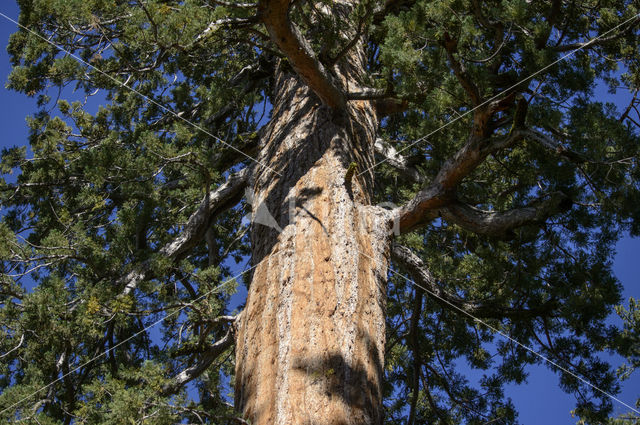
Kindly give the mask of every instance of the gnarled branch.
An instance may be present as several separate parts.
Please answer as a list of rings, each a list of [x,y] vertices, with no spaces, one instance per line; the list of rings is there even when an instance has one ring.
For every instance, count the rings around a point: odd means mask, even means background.
[[[481,210],[461,202],[453,202],[441,210],[441,216],[446,220],[474,233],[504,239],[509,239],[513,237],[513,230],[524,225],[539,223],[551,216],[565,211],[571,207],[572,202],[563,192],[553,192],[547,199],[537,201],[528,206],[501,212]]]
[[[204,236],[204,231],[214,217],[239,202],[243,194],[243,191],[247,184],[252,168],[248,167],[236,173],[230,175],[225,182],[205,196],[198,209],[191,215],[179,236],[173,241],[162,248],[159,253],[169,257],[179,257],[184,254],[198,243]]]
[[[168,243],[159,250],[160,254],[171,259],[179,260],[203,239],[205,230],[213,218],[234,205],[241,199],[248,181],[252,168],[248,167],[229,176],[226,181],[217,188],[209,193],[202,201],[199,207],[189,218],[182,232],[172,241]],[[122,294],[126,295],[133,291],[142,280],[146,279],[150,271],[150,266],[148,262],[144,262],[138,267],[130,272],[117,282],[125,287]]]

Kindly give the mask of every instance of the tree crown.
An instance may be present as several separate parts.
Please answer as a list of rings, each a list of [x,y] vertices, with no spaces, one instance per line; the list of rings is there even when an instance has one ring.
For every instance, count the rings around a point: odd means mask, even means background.
[[[193,422],[198,415],[214,422],[234,417],[227,395],[233,368],[230,328],[239,303],[232,296],[241,280],[232,278],[252,250],[243,216],[251,210],[242,194],[259,148],[262,127],[270,116],[275,72],[300,73],[321,101],[335,108],[364,99],[375,102],[380,119],[375,168],[367,170],[375,179],[374,203],[414,206],[420,218],[403,221],[394,249],[393,272],[412,275],[428,267],[427,294],[398,274],[389,273],[385,410],[389,424],[407,415],[408,395],[421,394],[410,410],[423,423],[516,423],[517,414],[502,390],[506,383],[526,380],[525,366],[541,360],[453,309],[444,299],[558,362],[610,393],[619,389],[613,373],[596,351],[629,348],[629,334],[603,323],[620,298],[620,285],[610,269],[613,247],[622,232],[640,235],[637,93],[640,86],[638,7],[633,1],[405,0],[394,2],[294,2],[286,8],[286,21],[305,46],[296,57],[274,38],[265,11],[270,2],[240,3],[212,0],[19,0],[21,29],[8,40],[14,66],[7,86],[38,99],[39,110],[29,120],[29,147],[3,149],[0,180],[2,285],[0,291],[0,407],[9,406],[107,349],[111,351],[2,415],[49,423],[118,423],[122,417],[143,418],[153,413],[153,423]],[[565,372],[558,371],[561,388],[577,396],[576,413],[588,423],[602,422],[611,411],[611,400]],[[345,86],[335,74],[357,43],[365,43],[366,71]],[[593,97],[599,84],[634,93],[629,107],[622,111]],[[216,355],[195,377],[198,398],[190,399],[178,376]],[[424,212],[424,194],[432,187],[445,187],[447,204]],[[456,369],[460,363],[487,373],[476,386]],[[140,330],[169,313],[158,334]]]

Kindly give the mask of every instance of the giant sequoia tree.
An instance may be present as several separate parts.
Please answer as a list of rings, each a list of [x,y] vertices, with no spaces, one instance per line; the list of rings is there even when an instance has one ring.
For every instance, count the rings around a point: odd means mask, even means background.
[[[8,40],[14,66],[8,86],[39,99],[40,110],[30,119],[30,150],[20,146],[3,151],[1,183],[0,420],[44,424],[191,423],[326,424],[517,423],[517,414],[503,391],[504,384],[526,380],[528,364],[545,363],[524,345],[556,362],[560,387],[576,396],[576,413],[591,424],[606,419],[613,401],[585,381],[613,394],[619,389],[612,369],[596,355],[600,350],[629,350],[634,335],[602,324],[620,298],[620,286],[610,270],[612,248],[622,231],[640,231],[637,96],[623,111],[593,98],[597,84],[638,93],[640,82],[638,5],[631,0],[567,1],[482,0],[314,1],[260,0],[257,4],[212,0],[19,0],[21,28]],[[247,300],[231,296],[238,284],[247,287]],[[464,377],[472,369],[483,373],[481,380]]]

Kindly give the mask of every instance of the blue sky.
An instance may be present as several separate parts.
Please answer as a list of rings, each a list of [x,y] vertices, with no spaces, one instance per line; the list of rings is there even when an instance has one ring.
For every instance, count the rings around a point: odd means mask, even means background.
[[[531,367],[527,384],[508,387],[506,393],[511,398],[520,412],[520,422],[524,425],[531,425],[539,423],[558,424],[576,424],[576,418],[572,418],[569,412],[576,405],[573,396],[563,393],[558,387],[558,377],[545,366]],[[0,127],[2,131],[0,147],[28,144],[27,137],[28,132],[25,117],[36,112],[36,102],[34,98],[29,98],[24,95],[6,90],[4,85],[11,68],[8,55],[4,46],[0,51],[0,79],[3,83],[0,93]],[[617,245],[614,264],[614,271],[624,287],[625,304],[629,297],[640,298],[640,239],[624,236]],[[636,399],[640,398],[640,370],[623,383],[623,392],[617,396],[626,403],[634,405]],[[16,25],[0,16],[0,44],[6,46],[9,35],[16,30]],[[621,93],[611,96],[603,88],[595,94],[601,99],[606,99],[624,107],[629,94]],[[0,7],[1,12],[17,20],[18,8],[14,2],[5,0]],[[629,410],[614,402],[616,414],[625,413]],[[621,323],[614,313],[609,320],[613,323]],[[621,359],[613,357],[609,360],[615,365],[620,364]]]

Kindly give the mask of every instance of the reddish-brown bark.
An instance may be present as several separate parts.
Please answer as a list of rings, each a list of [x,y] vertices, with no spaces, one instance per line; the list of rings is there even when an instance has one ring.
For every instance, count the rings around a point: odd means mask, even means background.
[[[322,104],[296,75],[279,72],[277,79],[273,116],[263,135],[261,162],[280,172],[280,176],[266,169],[258,170],[254,182],[253,213],[266,206],[282,231],[256,224],[252,228],[253,261],[258,264],[251,283],[246,306],[239,327],[236,350],[236,402],[243,415],[254,424],[382,424],[381,389],[385,332],[385,286],[391,227],[390,213],[370,206],[372,184],[362,176],[345,183],[346,169],[352,161],[364,168],[372,164],[377,120],[371,102],[350,102],[348,109],[338,112]]]

